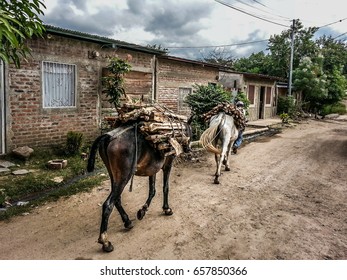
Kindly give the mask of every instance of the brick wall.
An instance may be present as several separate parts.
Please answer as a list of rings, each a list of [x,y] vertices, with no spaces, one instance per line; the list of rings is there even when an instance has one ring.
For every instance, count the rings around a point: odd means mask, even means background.
[[[200,64],[190,63],[173,60],[162,57],[158,57],[157,76],[157,101],[173,111],[180,113],[178,110],[178,104],[179,88],[193,88],[194,84],[201,84],[206,85],[209,83],[217,83],[216,77],[218,77],[219,73],[217,68],[209,67],[204,67]]]
[[[12,64],[8,68],[8,84],[7,88],[8,104],[7,117],[8,121],[7,134],[8,151],[19,146],[28,145],[34,147],[42,147],[65,143],[67,131],[77,131],[83,133],[87,141],[93,140],[100,132],[101,115],[100,100],[105,99],[102,93],[101,78],[102,68],[107,66],[109,57],[117,55],[124,60],[130,52],[132,59],[131,64],[137,69],[150,69],[152,56],[144,54],[139,54],[120,49],[115,50],[107,48],[102,48],[99,44],[67,38],[62,36],[50,35],[49,38],[31,40],[29,44],[32,50],[32,58],[27,62],[22,62],[21,69],[16,69]],[[42,61],[72,64],[76,65],[77,79],[77,102],[75,108],[56,108],[44,109],[42,101]],[[96,50],[101,54],[96,58],[88,58],[88,52]]]

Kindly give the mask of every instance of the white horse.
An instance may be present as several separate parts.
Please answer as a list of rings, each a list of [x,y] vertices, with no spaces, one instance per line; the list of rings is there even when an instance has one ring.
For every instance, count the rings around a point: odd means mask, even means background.
[[[202,145],[206,150],[215,154],[215,159],[217,166],[214,182],[215,184],[219,184],[219,178],[221,174],[221,167],[223,163],[225,166],[225,171],[230,171],[228,160],[231,148],[234,142],[237,138],[239,133],[234,123],[234,120],[232,116],[228,115],[224,112],[221,112],[214,116],[210,119],[209,128],[203,132],[200,138],[200,141]]]

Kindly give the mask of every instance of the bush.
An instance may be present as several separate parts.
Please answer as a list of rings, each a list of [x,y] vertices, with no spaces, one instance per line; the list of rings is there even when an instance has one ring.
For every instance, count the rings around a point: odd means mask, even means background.
[[[321,112],[321,115],[324,116],[330,114],[338,114],[342,115],[346,114],[346,105],[342,103],[336,103],[338,104],[327,105],[323,106],[323,108]]]
[[[231,100],[230,93],[226,91],[219,85],[214,85],[210,84],[206,86],[207,85],[194,85],[194,89],[193,93],[187,96],[184,103],[187,103],[191,110],[193,117],[192,127],[193,131],[193,139],[195,140],[199,139],[201,134],[207,127],[207,125],[202,117],[203,114],[209,111],[217,105],[223,102],[227,102]]]
[[[277,112],[281,117],[281,114],[287,114],[288,116],[288,118],[285,118],[289,120],[289,117],[290,118],[294,120],[298,118],[301,115],[302,111],[302,104],[300,103],[296,103],[294,97],[292,96],[285,96],[287,97],[280,96],[278,99],[278,103]]]
[[[66,151],[65,151],[67,155],[75,155],[80,152],[82,146],[83,140],[83,134],[80,132],[69,131],[67,134],[66,145]]]

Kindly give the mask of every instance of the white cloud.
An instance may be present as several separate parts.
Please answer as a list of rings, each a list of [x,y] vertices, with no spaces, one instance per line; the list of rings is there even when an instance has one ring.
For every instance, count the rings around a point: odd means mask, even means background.
[[[213,0],[107,0],[103,1],[79,0],[45,0],[47,8],[44,19],[45,23],[65,28],[114,38],[120,40],[143,45],[152,44],[159,44],[164,47],[175,46],[215,46],[267,39],[272,35],[281,33],[286,27],[255,18],[220,4]],[[299,18],[305,26],[322,26],[346,18],[347,15],[342,7],[341,0],[332,0],[328,1],[320,0],[259,0],[263,5],[256,4],[253,0],[220,0],[249,13],[283,25],[290,26],[291,20]],[[318,33],[336,36],[347,31],[347,19],[321,29]],[[243,55],[248,55],[253,51],[259,51],[264,49],[264,44],[254,44],[246,46],[230,47],[225,50],[233,52],[238,56]],[[183,50],[172,50],[174,55],[179,54],[190,56],[199,53],[199,49],[187,49]],[[239,2],[244,2],[251,6],[247,6]],[[200,53],[206,51],[201,49]]]

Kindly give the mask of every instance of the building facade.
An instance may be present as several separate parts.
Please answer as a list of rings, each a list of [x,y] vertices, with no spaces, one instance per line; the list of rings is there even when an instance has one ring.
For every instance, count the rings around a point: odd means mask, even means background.
[[[9,64],[0,63],[0,154],[6,153],[19,146],[44,147],[65,143],[67,133],[71,131],[82,132],[86,140],[90,141],[100,134],[104,116],[115,114],[115,109],[107,100],[102,88],[102,77],[107,75],[106,67],[109,63],[109,59],[116,56],[129,62],[131,66],[131,72],[125,75],[125,91],[130,98],[151,100],[159,103],[178,114],[189,114],[189,109],[184,102],[184,97],[193,92],[195,84],[220,83],[231,90],[241,88],[246,91],[251,103],[249,112],[251,120],[270,117],[276,114],[276,105],[277,95],[274,79],[264,76],[220,70],[219,66],[192,60],[168,56],[162,51],[111,39],[59,28],[47,25],[45,37],[27,41],[33,55],[26,61],[22,61],[20,70]]]

